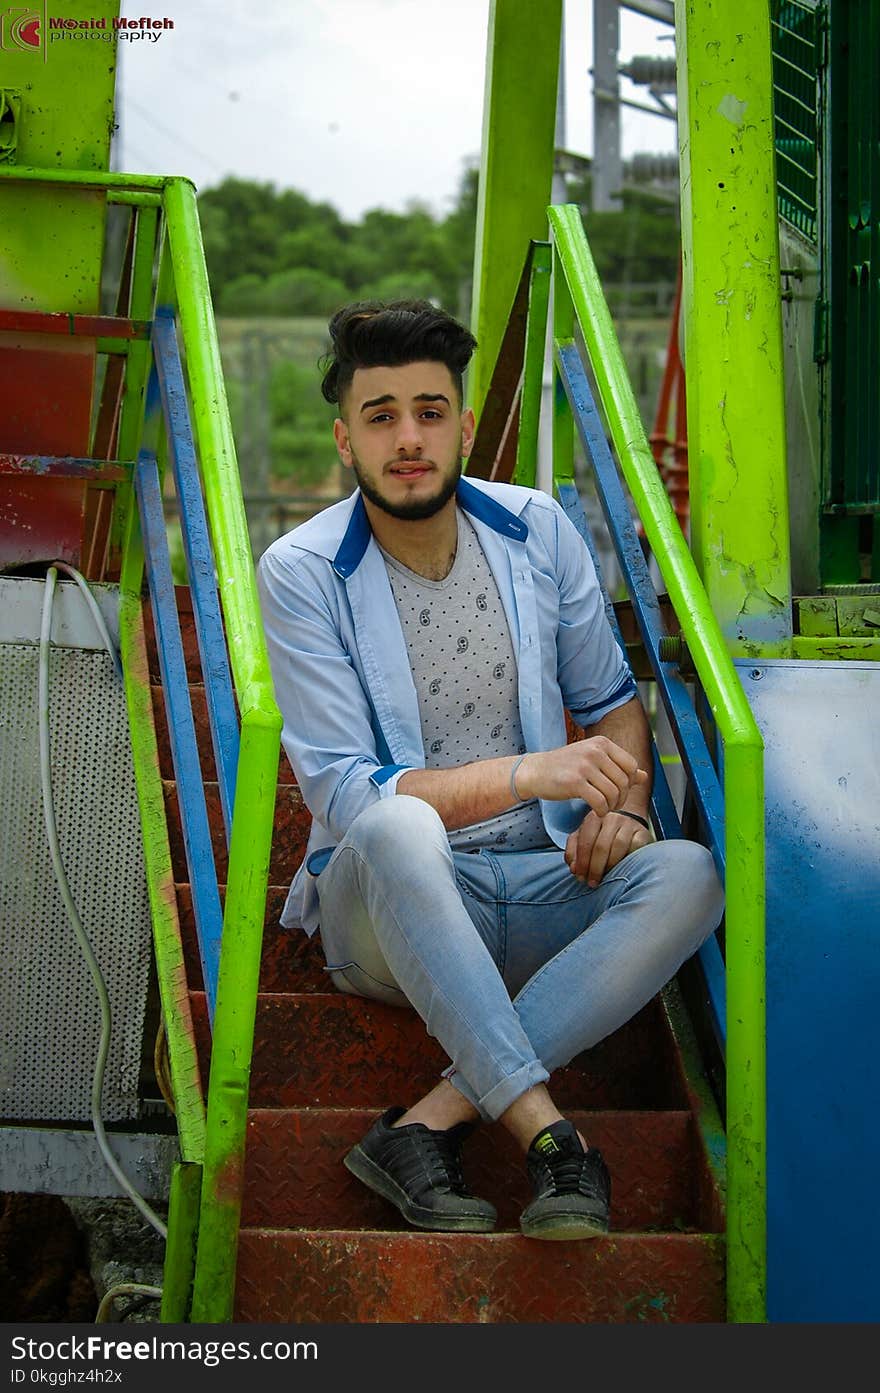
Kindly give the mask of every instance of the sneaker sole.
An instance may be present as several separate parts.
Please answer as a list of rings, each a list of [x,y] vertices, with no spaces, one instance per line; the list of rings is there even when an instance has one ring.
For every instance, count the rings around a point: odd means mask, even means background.
[[[553,1241],[569,1241],[595,1239],[607,1235],[609,1228],[607,1221],[580,1214],[561,1214],[530,1221],[523,1216],[520,1221],[520,1228],[523,1235],[528,1238]]]
[[[357,1145],[344,1157],[343,1164],[361,1182],[395,1206],[409,1223],[419,1228],[437,1231],[489,1232],[495,1228],[496,1218],[477,1214],[441,1215],[414,1204],[400,1187]]]

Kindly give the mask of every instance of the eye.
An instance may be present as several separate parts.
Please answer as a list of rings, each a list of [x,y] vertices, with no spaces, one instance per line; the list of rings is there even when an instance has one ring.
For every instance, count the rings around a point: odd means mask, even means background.
[[[426,408],[421,414],[423,419],[432,420],[442,419],[442,414],[438,409],[432,408]]]
[[[370,424],[381,424],[391,419],[390,413],[386,412],[380,412],[370,417],[369,420]]]

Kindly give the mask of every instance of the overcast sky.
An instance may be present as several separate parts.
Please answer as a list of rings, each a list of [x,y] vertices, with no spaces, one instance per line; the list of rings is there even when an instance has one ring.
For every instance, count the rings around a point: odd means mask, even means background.
[[[122,0],[122,15],[166,14],[176,26],[155,41],[120,42],[118,92],[120,129],[113,166],[130,172],[186,174],[202,189],[230,174],[299,189],[313,199],[331,202],[347,219],[356,220],[370,207],[400,209],[416,198],[441,215],[451,207],[467,160],[479,158],[489,0],[167,0],[154,11],[141,0]],[[589,0],[565,0],[567,147],[582,154],[592,154],[591,87],[591,8]],[[623,10],[621,14],[621,62],[636,53],[673,54],[670,27]],[[674,147],[674,123],[624,109],[624,157],[637,150],[668,151]],[[645,92],[623,83],[627,95],[645,101]]]

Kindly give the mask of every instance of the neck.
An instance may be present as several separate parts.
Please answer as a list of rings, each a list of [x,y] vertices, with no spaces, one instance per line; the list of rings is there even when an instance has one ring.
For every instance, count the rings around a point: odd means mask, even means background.
[[[458,530],[456,511],[456,501],[453,496],[439,512],[427,519],[405,520],[392,517],[364,498],[364,505],[376,541],[385,551],[410,570],[430,580],[444,580],[452,567],[456,553]]]

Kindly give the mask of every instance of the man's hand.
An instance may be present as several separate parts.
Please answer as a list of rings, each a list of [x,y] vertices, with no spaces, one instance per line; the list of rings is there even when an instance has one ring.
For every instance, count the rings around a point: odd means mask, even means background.
[[[516,772],[516,791],[521,799],[541,798],[550,800],[581,799],[587,802],[600,820],[624,805],[632,789],[648,782],[648,776],[633,755],[606,736],[598,735],[546,752],[528,753]],[[631,819],[616,819],[630,824]]]
[[[605,874],[631,852],[650,843],[652,839],[649,832],[633,819],[612,811],[602,818],[592,810],[577,830],[571,833],[566,842],[565,861],[574,876],[594,888],[600,883]]]

